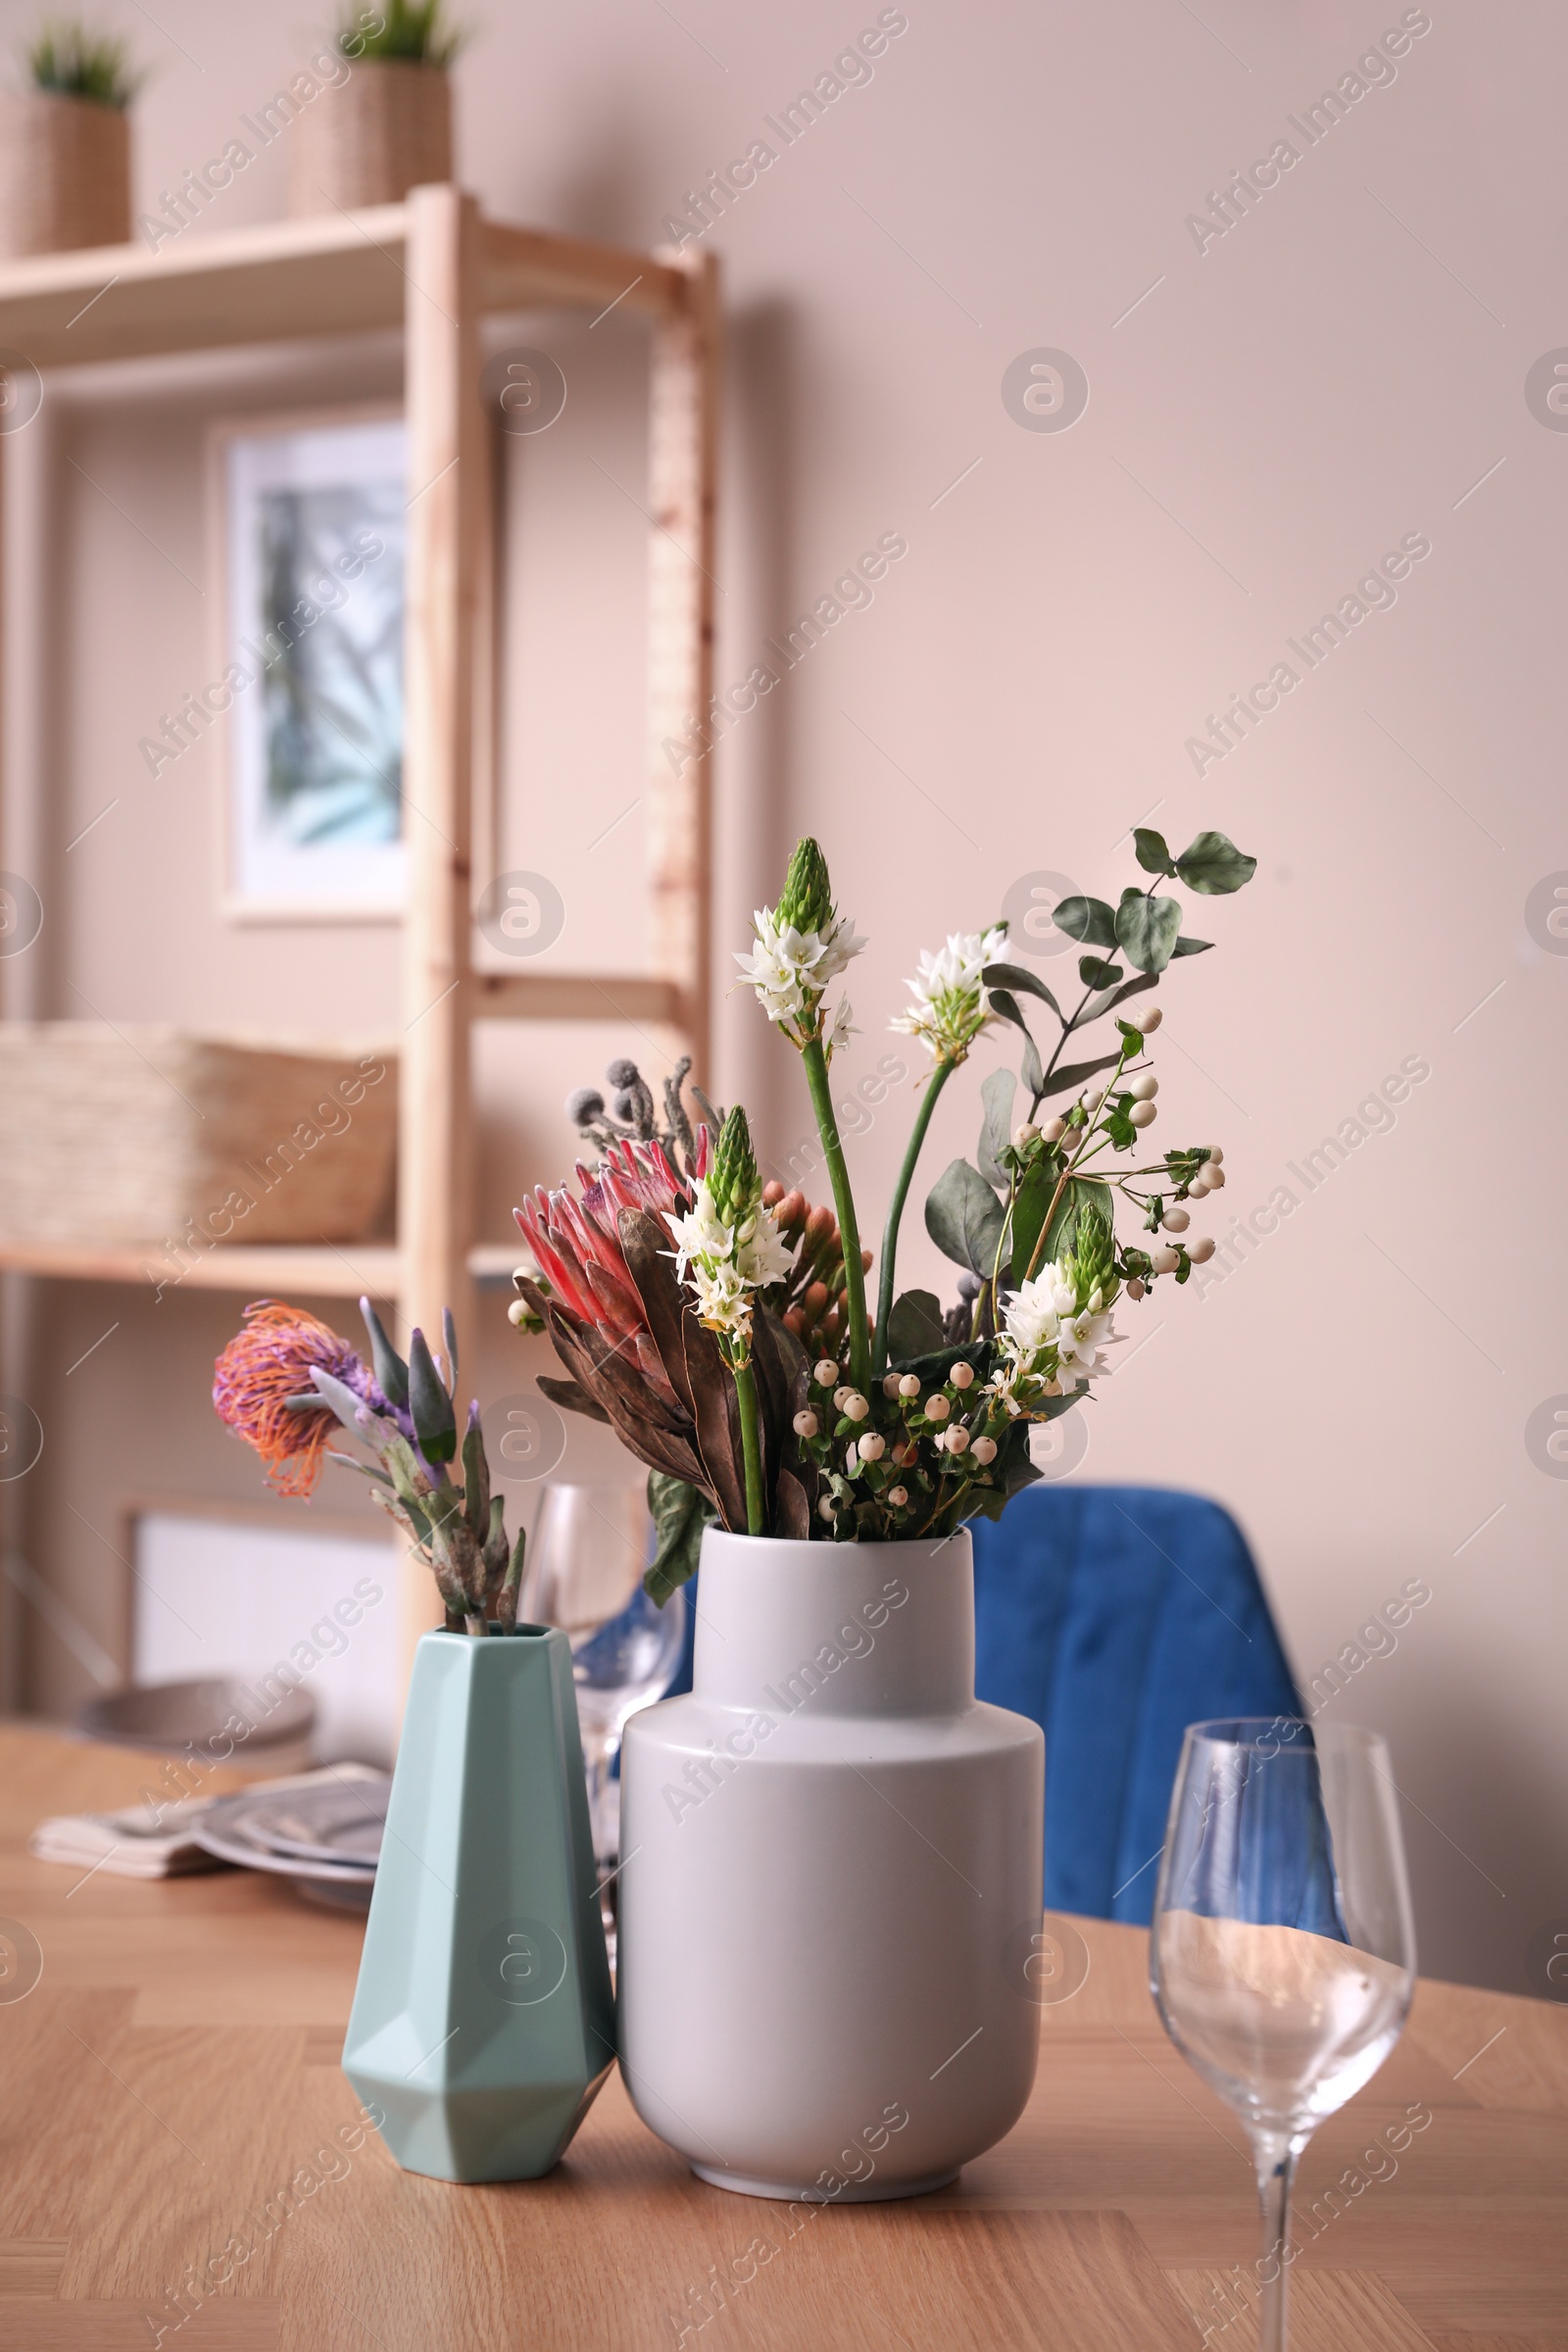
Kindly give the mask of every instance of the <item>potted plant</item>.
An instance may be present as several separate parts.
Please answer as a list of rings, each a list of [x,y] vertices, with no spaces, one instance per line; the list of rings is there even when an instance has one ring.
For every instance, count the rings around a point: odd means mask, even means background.
[[[414,186],[451,181],[453,174],[452,94],[449,69],[464,37],[447,24],[444,0],[377,0],[340,26],[334,40],[349,69],[342,80],[320,92],[292,124],[289,169],[289,211],[297,217],[401,202]]]
[[[383,2137],[409,2170],[460,2181],[536,2178],[559,2160],[614,2058],[612,1993],[589,1822],[570,1648],[565,1634],[516,1622],[525,1537],[508,1544],[503,1497],[493,1494],[477,1406],[470,1403],[460,1445],[455,1401],[458,1349],[448,1313],[443,1363],[416,1328],[404,1361],[367,1299],[360,1301],[372,1348],[369,1363],[324,1323],[277,1300],[255,1303],[218,1362],[213,1398],[221,1417],[260,1452],[278,1491],[308,1495],[340,1427],[369,1447],[375,1466],[342,1453],[433,1571],[446,1612],[445,1630],[424,1634],[417,1646],[343,2063],[361,2098],[384,2111]]]
[[[131,234],[128,105],[140,85],[122,42],[72,23],[44,28],[24,54],[29,87],[0,94],[0,258],[15,259],[51,252],[125,243]]]
[[[913,2194],[941,2183],[1008,2130],[1028,2099],[1039,2020],[1026,1969],[1041,1926],[1043,1741],[1035,1724],[974,1701],[970,1516],[996,1516],[1032,1477],[1031,1432],[1082,1404],[1107,1364],[1116,1309],[1189,1274],[1214,1245],[1189,1236],[1190,1206],[1225,1182],[1216,1146],[1184,1146],[1145,1158],[1158,1086],[1148,1048],[1162,1015],[1150,997],[1167,966],[1210,944],[1185,935],[1169,879],[1204,896],[1234,892],[1255,867],[1219,832],[1202,832],[1179,858],[1144,828],[1133,836],[1144,878],[1110,903],[1078,896],[1055,907],[1056,925],[1083,946],[1080,998],[1067,1011],[1030,967],[1008,962],[1001,924],[926,956],[901,1027],[931,1061],[884,1229],[876,1317],[869,1316],[857,1208],[832,1103],[828,1063],[851,1030],[848,1004],[828,997],[864,943],[836,906],[821,851],[804,840],[741,967],[771,1021],[802,1057],[842,1236],[828,1282],[801,1281],[805,1202],[760,1180],[743,1109],[715,1113],[682,1152],[655,1134],[634,1087],[573,1103],[604,1161],[518,1213],[537,1259],[513,1319],[547,1329],[571,1377],[549,1394],[608,1421],[646,1464],[661,1545],[647,1582],[657,1597],[702,1565],[693,1693],[637,1714],[623,1747],[619,2032],[621,2067],[642,2116],[710,2182],[762,2195],[856,2199]],[[959,1269],[956,1303],[894,1285],[900,1221],[935,1102],[981,1035],[1005,1023],[1021,1034],[1021,1069],[990,1075],[976,1158],[952,1162],[926,1200],[926,1230]],[[1034,1039],[1023,1001],[1057,1031],[1048,1054]]]

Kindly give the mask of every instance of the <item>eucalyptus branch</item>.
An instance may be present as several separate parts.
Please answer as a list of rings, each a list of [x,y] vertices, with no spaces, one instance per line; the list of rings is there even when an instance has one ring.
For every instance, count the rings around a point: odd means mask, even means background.
[[[1025,1281],[1033,1278],[1040,1262],[1046,1240],[1066,1186],[1084,1161],[1091,1139],[1100,1132],[1102,1148],[1106,1140],[1102,1131],[1091,1125],[1086,1128],[1074,1155],[1065,1164],[1054,1192],[1046,1216],[1042,1221],[1024,1277]],[[1101,1099],[1111,1093],[1122,1075],[1129,1050],[1129,1041],[1124,1037],[1116,1067]]]
[[[1095,991],[1088,985],[1071,1018],[1062,1020],[1061,1032],[1043,1073],[1040,1091],[1032,1096],[1030,1115],[1031,1120],[1049,1090],[1049,1083],[1069,1036],[1073,1032],[1084,1009]]]

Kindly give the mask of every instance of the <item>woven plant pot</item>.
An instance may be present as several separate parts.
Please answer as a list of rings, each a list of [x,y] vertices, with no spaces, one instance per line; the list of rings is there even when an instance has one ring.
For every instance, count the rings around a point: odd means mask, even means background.
[[[366,59],[355,64],[346,81],[318,95],[292,125],[289,170],[289,211],[296,218],[401,202],[414,186],[448,182],[453,178],[451,83],[445,69],[410,61]]]
[[[71,96],[33,90],[25,93],[0,92],[0,260],[76,249],[127,243],[131,235],[129,123],[124,111]]]

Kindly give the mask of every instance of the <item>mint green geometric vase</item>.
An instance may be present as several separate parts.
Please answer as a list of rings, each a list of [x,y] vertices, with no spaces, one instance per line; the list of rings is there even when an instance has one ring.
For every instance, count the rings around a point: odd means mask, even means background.
[[[428,1633],[418,1642],[342,2066],[356,2092],[383,2112],[382,2136],[404,2169],[460,2183],[530,2179],[548,2173],[561,2158],[614,2059],[613,2004],[597,1886],[569,1642],[562,1631],[521,1625],[506,1638]]]

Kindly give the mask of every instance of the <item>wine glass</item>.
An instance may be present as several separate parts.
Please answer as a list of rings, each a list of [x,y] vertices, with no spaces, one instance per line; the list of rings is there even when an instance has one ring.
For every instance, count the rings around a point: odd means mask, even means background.
[[[1176,1777],[1156,1895],[1151,1948],[1151,1987],[1166,2032],[1202,2078],[1239,2112],[1252,2142],[1262,2220],[1260,2352],[1285,2352],[1291,2190],[1298,2158],[1314,2128],[1371,2079],[1398,2039],[1413,1995],[1414,1938],[1395,1788],[1386,1743],[1371,1731],[1280,1717],[1207,1722],[1188,1728]]]
[[[546,1487],[527,1548],[523,1613],[528,1621],[561,1627],[570,1640],[596,1856],[612,1951],[614,1932],[612,1886],[619,1840],[619,1783],[612,1769],[629,1716],[661,1696],[676,1670],[685,1631],[685,1594],[678,1592],[661,1608],[643,1592],[641,1580],[650,1552],[651,1523],[642,1491],[634,1487],[555,1484]]]

